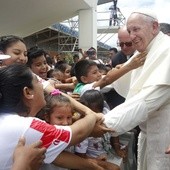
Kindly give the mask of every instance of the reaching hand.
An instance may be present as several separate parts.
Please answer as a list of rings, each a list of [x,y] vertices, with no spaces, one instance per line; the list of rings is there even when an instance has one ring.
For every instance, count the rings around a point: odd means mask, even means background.
[[[90,135],[90,136],[95,137],[100,137],[104,135],[105,133],[110,132],[114,132],[114,130],[106,127],[103,123],[103,120],[97,122],[96,123],[92,132]]]
[[[67,93],[68,95],[78,101],[80,100],[80,95],[77,93]]]
[[[16,170],[24,169],[27,170],[35,170],[39,169],[42,164],[44,159],[45,159],[45,154],[46,150],[45,148],[41,148],[42,143],[43,142],[39,141],[30,145],[25,145],[25,138],[20,138],[16,147],[14,151],[13,158],[14,163],[13,166],[12,170],[15,170],[16,167]]]
[[[147,53],[146,52],[142,52],[144,53],[141,53],[134,57],[130,62],[129,64],[128,62],[128,66],[132,69],[135,69],[143,65],[145,61]]]

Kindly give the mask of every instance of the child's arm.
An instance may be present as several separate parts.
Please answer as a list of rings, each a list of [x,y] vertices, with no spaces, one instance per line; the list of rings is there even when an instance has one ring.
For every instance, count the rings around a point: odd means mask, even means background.
[[[98,162],[92,159],[86,159],[78,156],[74,154],[69,152],[63,151],[53,162],[56,166],[60,166],[60,167],[72,169],[87,170],[87,169],[90,170],[105,170],[96,163]]]
[[[104,77],[93,85],[94,89],[95,88],[99,86],[101,88],[105,87],[105,86],[110,84],[118,79],[122,76],[130,71],[139,67],[143,65],[145,60],[146,53],[141,53],[143,54],[140,54],[135,57],[128,63],[122,66],[118,69],[115,69],[117,68],[111,70],[107,73],[105,77]]]
[[[75,84],[73,83],[55,83],[54,85],[56,89],[64,90],[68,91],[66,90],[74,90],[75,86]]]
[[[106,157],[102,157],[94,158],[90,157],[83,153],[77,153],[75,154],[83,158],[88,160],[92,160],[96,162],[97,162],[97,164],[106,170],[120,170],[120,167],[115,164],[108,162],[107,163]]]
[[[128,151],[127,150],[127,146],[126,146],[123,148],[121,148],[122,146],[119,140],[119,137],[111,137],[110,139],[110,143],[113,148],[118,156],[122,157],[124,160],[125,161],[127,157]]]

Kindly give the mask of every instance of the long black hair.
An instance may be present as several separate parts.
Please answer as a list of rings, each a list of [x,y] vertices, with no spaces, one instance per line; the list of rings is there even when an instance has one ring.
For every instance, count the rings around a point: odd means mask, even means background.
[[[8,48],[15,43],[19,41],[23,42],[25,44],[24,40],[20,37],[12,35],[8,35],[6,36],[1,36],[0,39],[0,51],[4,53],[6,53],[7,48]]]
[[[31,70],[25,65],[19,64],[13,64],[11,65],[6,67],[0,68],[0,113],[9,113],[13,112],[20,113],[24,113],[29,111],[23,101],[23,91],[24,87],[34,88],[33,87],[32,83],[33,77]]]

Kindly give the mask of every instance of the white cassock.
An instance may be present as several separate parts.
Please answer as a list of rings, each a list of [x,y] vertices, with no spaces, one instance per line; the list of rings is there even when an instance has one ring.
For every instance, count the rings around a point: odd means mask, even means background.
[[[145,62],[144,66],[132,71],[128,73],[112,84],[119,94],[126,97],[126,101],[109,112],[105,116],[105,122],[106,126],[115,130],[115,135],[119,135],[130,130],[139,125],[141,129],[141,132],[139,136],[138,149],[138,170],[170,170],[170,155],[166,155],[165,151],[170,144],[170,37],[169,37],[161,32],[152,40],[147,49],[148,54]]]

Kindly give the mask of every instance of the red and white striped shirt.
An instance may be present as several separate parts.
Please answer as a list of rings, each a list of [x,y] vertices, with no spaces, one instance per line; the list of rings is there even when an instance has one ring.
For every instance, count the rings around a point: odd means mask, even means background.
[[[43,144],[43,146],[47,148],[46,157],[44,161],[46,163],[51,163],[69,144],[72,136],[71,129],[69,126],[55,126],[48,124],[47,123],[36,118],[30,117],[23,117],[19,116],[16,114],[2,114],[4,115],[0,115],[0,170],[10,170],[12,165],[12,158],[13,152],[17,144],[20,137],[23,136],[26,138],[26,144],[31,144],[39,140],[42,140]]]

